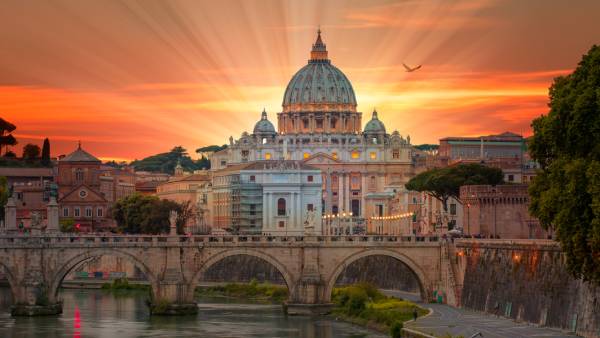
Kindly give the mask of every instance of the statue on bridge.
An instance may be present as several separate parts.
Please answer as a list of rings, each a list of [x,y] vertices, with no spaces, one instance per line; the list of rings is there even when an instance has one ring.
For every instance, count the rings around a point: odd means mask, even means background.
[[[314,235],[315,223],[315,214],[314,210],[307,210],[304,223],[304,231],[305,235]]]

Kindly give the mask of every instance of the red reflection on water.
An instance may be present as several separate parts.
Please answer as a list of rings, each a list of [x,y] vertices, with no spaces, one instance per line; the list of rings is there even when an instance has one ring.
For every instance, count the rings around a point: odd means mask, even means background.
[[[76,305],[74,312],[74,331],[73,338],[81,338],[81,331],[80,333],[81,323],[80,312],[77,306]]]

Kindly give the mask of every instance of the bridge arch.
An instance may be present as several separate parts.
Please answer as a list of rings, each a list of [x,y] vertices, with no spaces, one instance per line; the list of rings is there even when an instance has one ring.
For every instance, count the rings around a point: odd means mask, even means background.
[[[330,301],[332,292],[336,282],[341,273],[351,264],[363,258],[371,256],[385,256],[393,258],[404,264],[413,272],[416,277],[422,299],[427,301],[428,293],[427,291],[430,284],[423,269],[409,257],[403,254],[390,250],[378,249],[376,250],[366,250],[352,254],[343,259],[341,263],[338,265],[330,276],[326,283],[325,296],[327,301]]]
[[[69,258],[65,263],[64,261],[51,278],[49,288],[49,294],[57,298],[58,290],[62,282],[69,272],[86,261],[95,258],[103,256],[112,256],[121,258],[127,260],[132,263],[140,269],[148,279],[151,285],[151,292],[155,292],[158,288],[158,280],[150,268],[140,259],[133,254],[124,250],[112,248],[99,248],[95,249],[86,250]]]
[[[285,266],[276,258],[270,255],[260,251],[252,249],[232,249],[234,250],[227,249],[211,256],[210,256],[194,274],[190,284],[190,292],[193,293],[195,289],[208,269],[209,269],[214,265],[226,258],[234,256],[242,255],[254,257],[262,260],[272,265],[282,276],[287,286],[289,295],[292,296],[295,290],[295,285],[293,276]]]
[[[7,279],[12,299],[13,303],[14,304],[18,298],[16,293],[18,292],[17,285],[18,285],[17,280],[17,279],[14,274],[9,265],[4,262],[0,259],[0,267],[2,267]]]

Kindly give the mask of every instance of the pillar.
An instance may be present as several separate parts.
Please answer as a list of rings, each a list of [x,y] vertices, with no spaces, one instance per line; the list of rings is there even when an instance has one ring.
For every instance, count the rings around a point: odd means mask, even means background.
[[[320,315],[329,313],[334,305],[329,301],[330,295],[325,295],[326,287],[326,282],[320,273],[319,264],[319,248],[315,246],[309,246],[302,248],[302,257],[300,257],[304,263],[302,267],[301,277],[295,283],[291,290],[290,299],[284,306],[285,312],[290,315]],[[305,236],[305,242],[317,242],[317,237]]]
[[[16,205],[13,198],[9,197],[5,206],[5,225],[3,230],[6,232],[14,232],[18,231],[16,219]]]
[[[47,226],[46,231],[55,233],[60,231],[59,224],[59,211],[57,202],[56,197],[52,196],[47,206]]]

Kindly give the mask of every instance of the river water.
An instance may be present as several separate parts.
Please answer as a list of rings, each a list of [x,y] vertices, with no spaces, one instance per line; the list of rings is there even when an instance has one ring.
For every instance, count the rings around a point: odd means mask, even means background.
[[[281,306],[246,303],[219,298],[198,299],[199,315],[192,317],[150,317],[146,303],[147,293],[141,291],[113,292],[101,290],[81,290],[65,289],[60,292],[63,300],[63,314],[59,316],[24,318],[12,318],[9,313],[11,296],[9,288],[0,288],[0,338],[50,338],[61,337],[82,338],[187,337],[225,338],[234,337],[291,337],[314,338],[347,337],[386,337],[384,335],[327,317],[288,317],[284,315]]]

